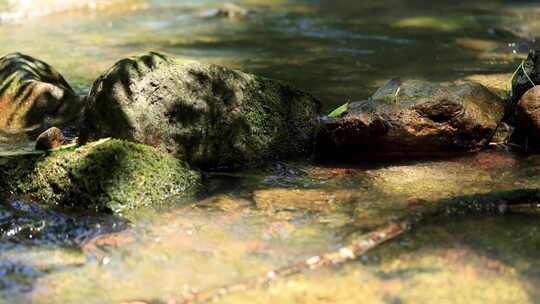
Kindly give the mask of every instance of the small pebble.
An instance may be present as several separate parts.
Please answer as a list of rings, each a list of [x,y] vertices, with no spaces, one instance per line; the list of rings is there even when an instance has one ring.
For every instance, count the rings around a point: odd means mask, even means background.
[[[65,140],[63,133],[59,128],[53,127],[48,129],[39,135],[36,141],[36,147],[35,145],[36,150],[48,150],[62,146],[64,144]]]

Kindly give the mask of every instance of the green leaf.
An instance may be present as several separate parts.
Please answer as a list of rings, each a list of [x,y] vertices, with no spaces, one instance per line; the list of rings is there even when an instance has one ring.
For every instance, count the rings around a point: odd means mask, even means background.
[[[72,150],[79,146],[78,145],[74,143],[72,144],[64,145],[59,147],[47,150],[47,152],[55,152],[67,150]]]
[[[348,111],[348,109],[349,103],[347,102],[333,111],[329,114],[328,115],[329,117],[334,118],[342,116],[342,115]]]

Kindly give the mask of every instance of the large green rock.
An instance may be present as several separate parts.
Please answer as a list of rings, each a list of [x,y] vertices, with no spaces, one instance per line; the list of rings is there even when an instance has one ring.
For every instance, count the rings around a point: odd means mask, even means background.
[[[13,53],[0,58],[0,130],[11,129],[35,129],[38,133],[46,128],[48,124],[62,124],[73,118],[80,107],[79,98],[58,71],[44,62],[26,55],[18,53]]]
[[[317,127],[318,100],[309,95],[281,82],[214,65],[192,62],[179,62],[158,53],[150,53],[143,56],[120,60],[95,82],[89,97],[81,136],[82,140],[114,137],[151,145],[169,152],[193,165],[206,169],[240,167],[248,167],[267,160],[305,156],[310,153]]]
[[[318,140],[318,154],[323,158],[334,159],[344,157],[353,158],[367,156],[395,155],[402,156],[412,156],[442,154],[461,152],[476,151],[487,146],[495,133],[505,112],[505,102],[480,84],[471,82],[459,84],[441,84],[417,80],[402,81],[398,79],[394,79],[377,91],[369,100],[351,103],[343,117],[331,118],[322,124]]]
[[[181,161],[151,147],[119,140],[100,140],[72,150],[62,150],[46,154],[17,155],[0,157],[0,195],[4,199],[17,196],[28,196],[48,204],[55,204],[90,209],[119,211],[128,208],[157,204],[170,197],[191,193],[196,190],[200,182],[200,174]]]

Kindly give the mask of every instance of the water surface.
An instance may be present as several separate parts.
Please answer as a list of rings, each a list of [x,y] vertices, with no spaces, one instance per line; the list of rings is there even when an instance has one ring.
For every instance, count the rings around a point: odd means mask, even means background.
[[[504,194],[540,187],[540,158],[497,150],[447,159],[314,165],[306,163],[276,163],[261,171],[211,175],[207,182],[208,191],[186,201],[174,201],[160,208],[139,210],[123,215],[94,215],[70,213],[21,199],[0,206],[0,303],[120,303],[124,301],[180,299],[187,293],[212,288],[265,273],[271,270],[324,252],[336,250],[356,237],[396,219],[436,204],[498,200]],[[442,81],[477,79],[501,88],[509,85],[510,75],[540,32],[540,5],[532,1],[432,1],[323,1],[236,1],[254,12],[247,17],[235,19],[209,17],[208,11],[221,5],[220,1],[118,1],[95,7],[75,5],[68,0],[44,16],[35,16],[56,1],[36,1],[34,6],[17,6],[15,2],[0,1],[5,18],[0,23],[0,53],[25,52],[52,64],[82,95],[89,90],[94,79],[120,58],[153,50],[223,65],[288,81],[320,98],[326,112],[348,100],[364,100],[384,81],[396,76]],[[497,303],[536,303],[540,301],[538,217],[533,209],[501,214],[453,214],[433,220],[356,261],[328,269],[303,273],[268,287],[226,296],[219,300],[225,303],[279,302],[284,303],[416,303],[420,302]],[[32,147],[23,142],[4,153]]]

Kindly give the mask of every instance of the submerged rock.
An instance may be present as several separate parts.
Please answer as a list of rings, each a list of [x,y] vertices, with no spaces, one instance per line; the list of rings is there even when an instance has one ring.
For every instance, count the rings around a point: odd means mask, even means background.
[[[62,131],[56,127],[52,127],[42,133],[37,137],[36,144],[36,150],[47,150],[59,147],[63,145],[65,141],[65,139]]]
[[[254,12],[247,9],[241,7],[233,3],[225,2],[221,7],[204,11],[202,17],[213,18],[235,19],[247,17]]]
[[[2,191],[1,195],[4,200],[8,196],[27,196],[49,204],[57,204],[79,208],[119,211],[123,209],[159,203],[169,197],[189,193],[197,189],[200,179],[199,173],[190,169],[185,163],[151,147],[118,140],[100,140],[72,150],[65,150],[43,155],[23,155],[0,158],[0,187]]]
[[[121,60],[95,82],[88,99],[81,140],[114,137],[151,145],[171,153],[193,165],[203,168],[246,167],[257,164],[265,160],[289,158],[308,155],[312,147],[317,125],[318,100],[309,95],[281,82],[214,65],[192,62],[177,62],[161,54],[151,53],[143,56]]]
[[[351,191],[334,190],[330,191],[307,189],[287,189],[273,188],[255,191],[253,196],[257,208],[268,212],[300,210],[306,210],[320,212],[335,212],[341,208],[344,208],[360,199],[358,193]]]
[[[61,75],[53,68],[40,60],[18,53],[14,53],[0,58],[0,129],[33,129],[42,127],[52,120],[66,121],[70,119],[78,103],[78,97]]]
[[[476,74],[468,76],[463,80],[468,81],[476,82],[481,84],[502,98],[507,99],[509,94],[511,90],[511,84],[510,82],[512,78],[512,74],[504,73],[502,74]]]
[[[515,120],[516,130],[511,140],[521,145],[526,149],[532,148],[536,149],[540,148],[540,86],[535,86],[526,92],[517,103],[515,111],[516,115]]]
[[[516,104],[527,91],[536,85],[540,85],[540,46],[535,49],[530,51],[527,59],[518,67],[513,79],[512,80],[512,98],[513,104]]]
[[[452,84],[447,85],[415,80],[402,81],[395,79],[376,92],[370,100],[350,103],[346,114],[339,118],[331,118],[322,124],[318,142],[318,153],[323,158],[335,159],[341,157],[352,158],[369,155],[374,156],[388,154],[408,155],[431,154],[474,151],[484,147],[489,143],[505,111],[504,101],[481,85],[476,83]]]

